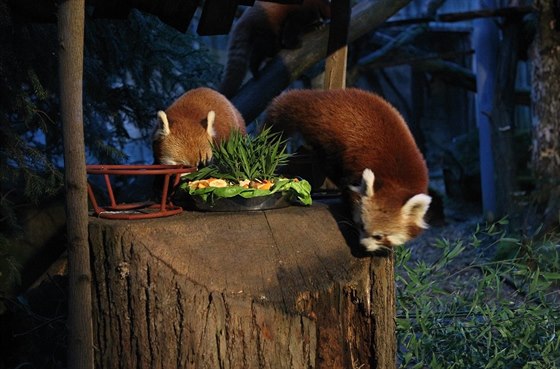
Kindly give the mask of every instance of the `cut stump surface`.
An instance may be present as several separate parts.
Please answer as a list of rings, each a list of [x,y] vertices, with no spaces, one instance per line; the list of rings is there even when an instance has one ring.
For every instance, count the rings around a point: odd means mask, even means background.
[[[94,323],[96,335],[96,366],[106,368],[376,368],[395,367],[393,258],[354,257],[336,221],[326,206],[320,204],[309,207],[291,207],[275,210],[233,213],[210,213],[188,212],[169,218],[130,221],[90,219],[89,235],[92,251],[94,294]]]

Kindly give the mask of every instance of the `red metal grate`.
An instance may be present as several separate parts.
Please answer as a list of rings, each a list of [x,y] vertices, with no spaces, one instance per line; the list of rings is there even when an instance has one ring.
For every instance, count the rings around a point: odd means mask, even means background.
[[[86,165],[86,170],[89,175],[103,175],[110,203],[108,206],[99,206],[91,185],[88,180],[88,195],[94,210],[94,215],[102,218],[113,219],[144,219],[170,216],[181,213],[183,209],[179,206],[174,206],[169,198],[169,193],[170,183],[172,184],[171,189],[175,188],[179,182],[182,174],[193,172],[197,168],[180,165]],[[156,175],[163,175],[164,178],[160,204],[151,201],[132,203],[117,203],[110,179],[110,175],[131,176]]]

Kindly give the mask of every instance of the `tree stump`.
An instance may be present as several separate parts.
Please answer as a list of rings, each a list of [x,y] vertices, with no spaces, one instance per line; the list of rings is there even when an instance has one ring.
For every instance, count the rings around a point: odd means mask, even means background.
[[[96,368],[274,368],[394,368],[396,345],[394,320],[395,299],[392,257],[355,257],[329,208],[322,203],[309,207],[294,206],[275,210],[233,213],[210,213],[188,212],[169,218],[130,221],[91,219],[89,229],[93,268],[93,287]]]

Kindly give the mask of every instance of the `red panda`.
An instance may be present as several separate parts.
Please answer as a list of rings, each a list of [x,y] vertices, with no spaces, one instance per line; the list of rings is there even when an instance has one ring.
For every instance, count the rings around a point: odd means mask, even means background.
[[[360,242],[369,252],[402,244],[416,236],[427,226],[424,218],[432,198],[427,195],[429,177],[426,164],[401,114],[392,106],[378,95],[357,89],[331,90],[294,90],[286,92],[275,98],[268,106],[264,122],[275,130],[290,134],[298,131],[323,159],[326,173],[341,189],[349,186],[354,222],[361,227]],[[349,185],[361,181],[361,185],[356,187]]]
[[[253,75],[257,78],[259,69],[264,60],[274,56],[282,49],[295,49],[301,46],[300,35],[311,30],[324,19],[330,18],[330,4],[328,0],[303,0],[302,4],[280,4],[262,1],[258,1],[250,8],[246,10],[234,26],[230,34],[228,49],[227,62],[219,91],[229,98],[233,97],[244,80],[248,67]]]
[[[211,141],[219,142],[229,137],[231,131],[237,129],[245,133],[245,122],[238,110],[234,107],[228,99],[218,92],[209,88],[201,87],[186,92],[164,111],[158,111],[158,128],[154,135],[153,148],[155,164],[166,164],[170,165],[181,164],[194,167],[207,162],[212,158]]]

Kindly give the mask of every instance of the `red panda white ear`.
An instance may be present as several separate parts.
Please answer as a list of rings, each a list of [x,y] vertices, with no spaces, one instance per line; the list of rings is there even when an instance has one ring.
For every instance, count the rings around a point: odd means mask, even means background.
[[[207,117],[207,128],[206,130],[209,137],[209,139],[211,139],[215,137],[216,135],[214,128],[215,114],[216,115],[214,111],[209,111]]]
[[[429,226],[424,222],[424,217],[428,209],[431,202],[431,197],[425,194],[417,194],[409,199],[403,206],[401,210],[401,214],[410,220],[414,224],[421,228],[426,228]]]
[[[157,132],[156,131],[156,136],[166,136],[170,134],[169,124],[166,113],[163,111],[158,111],[157,116],[160,121],[161,121],[161,125]]]
[[[362,196],[369,197],[373,196],[374,192],[374,185],[375,177],[370,168],[365,168],[362,174],[362,180],[360,186],[356,186],[350,185],[349,188],[352,191]]]

